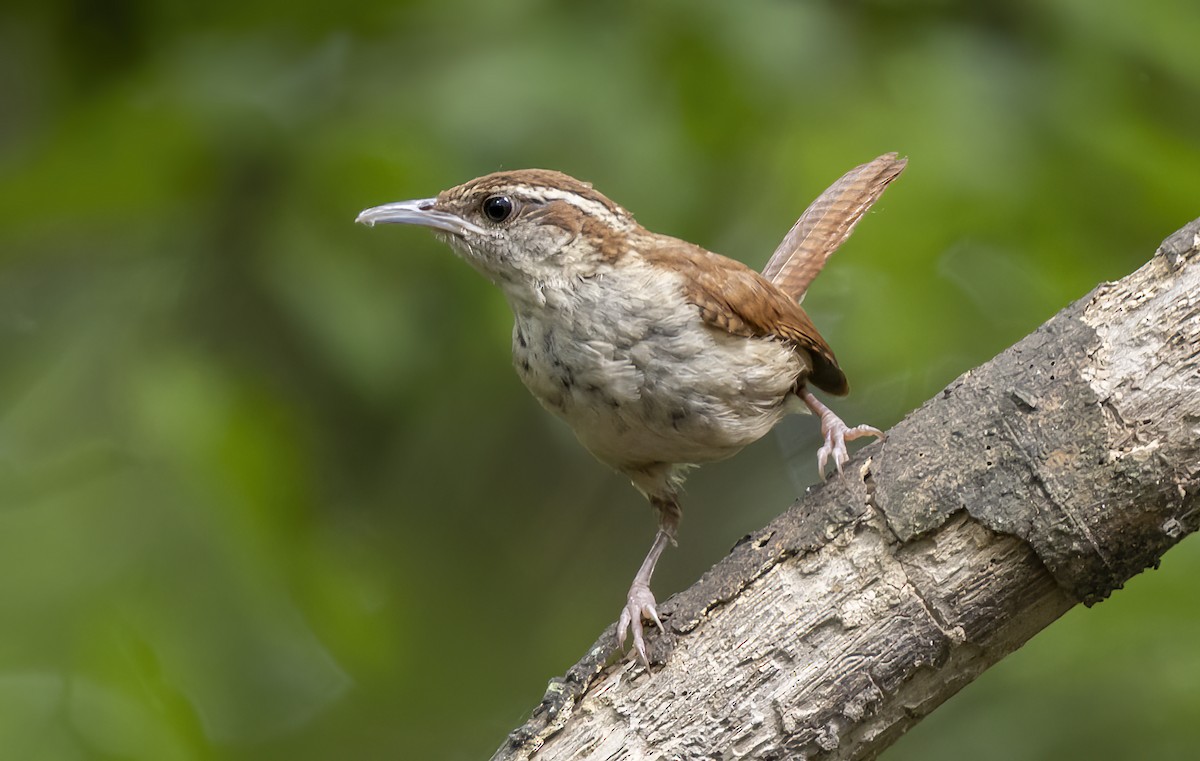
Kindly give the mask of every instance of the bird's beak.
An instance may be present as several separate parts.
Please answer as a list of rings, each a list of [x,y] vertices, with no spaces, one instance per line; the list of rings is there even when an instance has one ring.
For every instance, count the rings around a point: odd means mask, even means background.
[[[366,209],[357,215],[356,222],[371,226],[378,223],[391,224],[407,224],[423,226],[459,235],[470,233],[483,234],[484,230],[470,222],[453,214],[435,209],[436,198],[391,203]]]

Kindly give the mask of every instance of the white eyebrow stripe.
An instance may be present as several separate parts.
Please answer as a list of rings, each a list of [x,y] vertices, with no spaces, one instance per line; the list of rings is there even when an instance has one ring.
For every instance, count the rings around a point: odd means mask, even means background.
[[[599,218],[615,229],[626,230],[632,229],[634,225],[628,216],[614,213],[609,207],[598,201],[582,197],[575,193],[547,187],[522,187],[518,189],[527,193],[530,197],[546,201],[562,201],[578,209],[584,213]]]

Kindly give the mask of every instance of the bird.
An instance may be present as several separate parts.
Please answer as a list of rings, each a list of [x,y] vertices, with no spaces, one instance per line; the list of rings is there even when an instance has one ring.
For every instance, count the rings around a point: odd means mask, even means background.
[[[623,475],[645,496],[657,515],[658,530],[626,596],[616,629],[620,648],[630,634],[638,659],[649,669],[644,621],[664,630],[649,583],[661,553],[675,541],[682,514],[679,493],[690,467],[727,458],[769,432],[786,413],[811,412],[819,418],[823,442],[818,451],[818,473],[823,480],[830,458],[839,474],[848,460],[847,440],[885,435],[870,425],[847,426],[811,389],[844,396],[850,388],[834,354],[799,302],[828,259],[908,162],[891,152],[847,172],[812,203],[784,237],[762,272],[684,240],[646,230],[631,213],[586,183],[558,171],[539,169],[497,171],[445,190],[435,197],[384,204],[363,210],[355,221],[366,225],[401,224],[425,227],[501,290],[513,312],[512,353],[518,377],[542,406],[565,421],[588,452]]]

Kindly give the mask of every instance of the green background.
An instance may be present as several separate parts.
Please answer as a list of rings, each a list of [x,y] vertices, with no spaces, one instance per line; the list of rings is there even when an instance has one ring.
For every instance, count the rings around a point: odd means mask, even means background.
[[[1096,284],[1135,270],[1165,236],[1200,214],[1200,6],[1194,0],[989,2],[434,2],[300,3],[16,0],[0,13],[0,759],[484,759],[618,612],[628,582],[653,536],[653,518],[639,495],[588,455],[523,389],[509,366],[510,317],[500,294],[421,230],[354,226],[360,208],[420,196],[500,168],[551,167],[590,180],[650,226],[760,266],[803,207],[842,171],[891,149],[910,157],[910,166],[815,285],[805,305],[836,350],[856,390],[836,407],[848,421],[889,426],[964,371],[994,355]],[[886,759],[1193,759],[1200,744],[1200,544],[1190,539],[1100,607],[1075,610],[960,694],[887,753]],[[732,460],[698,470],[689,481],[680,549],[668,551],[655,582],[661,598],[685,586],[815,479],[815,424],[798,418]]]

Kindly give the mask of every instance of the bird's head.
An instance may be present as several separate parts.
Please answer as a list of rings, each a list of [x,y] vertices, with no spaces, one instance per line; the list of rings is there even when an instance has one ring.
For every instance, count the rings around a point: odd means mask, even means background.
[[[502,287],[520,287],[570,276],[586,275],[619,258],[628,250],[628,236],[640,229],[631,214],[588,185],[560,172],[533,169],[493,173],[441,192],[437,197],[382,205],[364,210],[355,221],[372,226],[379,223],[419,225],[430,228],[473,266]]]

